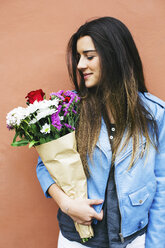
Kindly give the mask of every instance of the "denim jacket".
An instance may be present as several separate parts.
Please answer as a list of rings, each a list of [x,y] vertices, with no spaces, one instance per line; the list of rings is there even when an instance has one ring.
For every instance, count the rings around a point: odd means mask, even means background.
[[[159,144],[157,152],[153,145],[150,145],[148,153],[146,151],[143,157],[138,157],[139,154],[135,154],[138,158],[132,168],[128,170],[131,159],[132,151],[132,140],[129,141],[126,147],[121,152],[117,154],[114,167],[115,171],[115,180],[119,206],[121,217],[121,234],[123,238],[128,236],[140,230],[148,224],[147,230],[145,248],[165,248],[165,178],[165,102],[149,93],[139,93],[140,98],[143,103],[145,108],[151,112],[157,122],[158,128],[158,136]],[[93,155],[93,162],[88,157],[88,161],[90,172],[90,176],[87,180],[88,196],[91,199],[104,199],[106,187],[111,166],[111,162],[112,152],[106,127],[103,118],[99,137]],[[40,158],[38,158],[37,175],[44,193],[48,198],[47,190],[54,182]],[[142,137],[139,146],[139,152],[145,147],[146,143],[145,137]],[[102,208],[102,204],[95,206],[95,211],[100,212]],[[126,132],[124,133],[118,152],[122,146]]]

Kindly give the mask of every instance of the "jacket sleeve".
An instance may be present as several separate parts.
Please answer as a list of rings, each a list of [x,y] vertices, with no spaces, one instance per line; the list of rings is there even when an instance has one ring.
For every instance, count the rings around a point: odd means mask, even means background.
[[[51,196],[47,193],[49,192],[47,192],[50,186],[56,182],[51,178],[51,177],[47,169],[43,163],[40,157],[38,159],[38,163],[36,169],[37,176],[41,186],[44,193],[47,198],[51,198]]]
[[[159,141],[158,150],[155,161],[155,173],[157,184],[156,192],[150,209],[149,216],[149,222],[147,230],[146,241],[145,247],[148,248],[164,248],[165,246],[165,234],[164,236],[165,228],[165,109],[163,109],[163,113],[160,117],[159,115],[158,134]]]

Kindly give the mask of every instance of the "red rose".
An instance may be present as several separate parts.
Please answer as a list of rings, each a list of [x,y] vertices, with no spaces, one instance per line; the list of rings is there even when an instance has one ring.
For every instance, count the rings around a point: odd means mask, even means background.
[[[66,96],[64,100],[66,103],[70,103],[69,102],[71,98],[72,97],[67,96],[67,98]]]
[[[45,93],[41,90],[43,89],[39,89],[39,90],[29,92],[25,98],[28,98],[27,101],[28,104],[32,104],[36,99],[38,102],[43,100],[44,98]]]

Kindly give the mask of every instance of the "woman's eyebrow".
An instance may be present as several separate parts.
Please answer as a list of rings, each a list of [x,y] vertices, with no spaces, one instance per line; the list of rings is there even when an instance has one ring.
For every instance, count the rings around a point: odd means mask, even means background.
[[[90,50],[92,49],[88,50],[84,50],[82,53],[86,55],[86,54],[90,52],[97,53],[97,51],[95,50]],[[78,51],[77,53],[78,57],[80,54]]]
[[[96,52],[96,50],[84,50],[83,53],[85,54],[89,52]]]

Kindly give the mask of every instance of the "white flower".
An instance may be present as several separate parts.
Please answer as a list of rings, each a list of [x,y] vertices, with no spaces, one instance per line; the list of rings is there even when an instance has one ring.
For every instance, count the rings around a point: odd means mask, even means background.
[[[55,100],[45,100],[38,102],[39,101],[34,101],[34,103],[33,104],[29,104],[28,108],[27,106],[27,110],[29,114],[29,115],[34,113],[38,110],[42,110],[47,109],[51,106],[55,106],[55,108],[57,108],[59,103],[59,100],[57,99],[53,99]]]
[[[34,119],[32,119],[29,123],[29,124],[33,124],[37,122],[41,119],[51,115],[57,111],[58,110],[51,109],[47,108],[49,109],[39,110],[38,112]]]
[[[59,99],[56,99],[52,100],[44,100],[38,103],[40,103],[39,109],[44,109],[49,107],[54,106],[57,108],[59,103]]]
[[[26,112],[26,108],[25,108],[20,107],[16,108],[9,112],[6,117],[6,121],[7,125],[11,126],[12,127],[16,125],[19,126],[22,120],[26,118],[28,115],[27,110]]]
[[[29,114],[29,115],[34,113],[39,109],[39,105],[37,104],[40,103],[36,101],[32,104],[29,104],[28,108],[27,106],[27,110]]]
[[[28,104],[30,105],[26,108],[19,107],[14,109],[7,114],[6,118],[6,122],[8,126],[13,127],[16,125],[19,126],[22,120],[26,118],[28,115],[30,119],[31,119],[30,124],[36,123],[38,121],[43,118],[51,115],[57,111],[57,108],[59,103],[59,99],[56,99],[52,100],[47,100],[39,101],[41,102],[36,101],[32,104]],[[36,117],[30,116],[34,113],[36,113]],[[52,107],[51,109],[49,108]]]
[[[49,124],[45,124],[41,127],[43,128],[39,131],[42,133],[46,133],[44,134],[50,133],[51,129],[50,131],[50,125]]]

